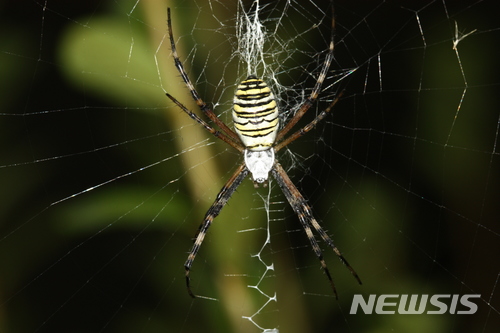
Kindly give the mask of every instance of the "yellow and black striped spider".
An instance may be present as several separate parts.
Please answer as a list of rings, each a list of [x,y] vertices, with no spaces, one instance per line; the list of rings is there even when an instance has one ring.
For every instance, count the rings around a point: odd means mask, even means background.
[[[341,94],[337,95],[335,100],[311,122],[285,139],[284,137],[309,109],[318,97],[323,83],[332,61],[334,48],[333,35],[334,22],[332,19],[332,35],[327,55],[315,85],[309,97],[305,100],[296,113],[279,131],[279,117],[277,104],[274,96],[267,84],[253,74],[240,83],[235,94],[233,104],[233,117],[235,132],[231,129],[215,115],[213,111],[201,98],[189,78],[177,53],[172,30],[170,10],[168,8],[168,30],[171,46],[172,55],[177,69],[196,103],[201,110],[220,130],[216,129],[189,110],[180,102],[168,93],[166,94],[176,105],[213,135],[236,149],[244,155],[244,161],[219,192],[214,203],[208,210],[200,226],[192,248],[184,265],[187,289],[190,296],[195,297],[190,285],[190,269],[211,224],[245,177],[250,173],[255,187],[266,186],[270,172],[274,177],[300,221],[315,253],[318,258],[337,298],[337,293],[334,284],[319,246],[312,231],[311,226],[334,252],[361,285],[359,277],[340,252],[326,232],[313,217],[311,209],[307,202],[290,179],[284,169],[275,157],[275,153],[314,128],[330,111],[339,99]]]

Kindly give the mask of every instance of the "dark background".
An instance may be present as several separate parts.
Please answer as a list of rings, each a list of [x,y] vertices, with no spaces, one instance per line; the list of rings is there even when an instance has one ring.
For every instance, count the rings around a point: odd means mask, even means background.
[[[233,260],[254,284],[263,273],[263,267],[249,257],[261,247],[264,233],[256,240],[235,231],[259,226],[261,202],[249,181],[244,184],[217,221],[221,227],[208,236],[193,271],[194,286],[201,294],[221,298],[220,302],[190,299],[185,291],[182,266],[201,218],[240,157],[217,142],[210,150],[219,174],[194,176],[206,198],[201,198],[188,180],[193,170],[187,170],[176,143],[190,136],[178,128],[168,114],[181,114],[164,97],[164,90],[181,78],[174,72],[160,82],[119,79],[127,84],[112,88],[108,69],[122,60],[132,68],[139,56],[112,46],[123,58],[105,56],[101,73],[78,73],[66,59],[68,29],[97,30],[117,41],[122,38],[96,22],[123,24],[124,45],[137,44],[133,52],[141,50],[139,34],[153,40],[142,4],[129,16],[131,4],[106,1],[46,1],[4,1],[0,3],[1,26],[0,197],[0,332],[128,332],[257,331],[243,316],[247,306],[255,312],[265,299],[255,293],[250,300],[242,297],[227,275],[233,271],[219,267]],[[335,2],[337,52],[332,68],[361,68],[333,90],[347,90],[332,116],[311,134],[290,146],[298,161],[285,152],[280,158],[294,181],[309,200],[315,214],[328,230],[365,283],[360,288],[330,252],[326,256],[341,298],[336,302],[294,215],[277,190],[271,195],[277,223],[272,225],[272,249],[264,251],[264,261],[275,263],[276,271],[262,284],[265,290],[270,285],[278,291],[278,303],[272,303],[254,319],[260,324],[291,332],[369,331],[492,332],[500,323],[498,290],[499,256],[498,202],[499,198],[498,111],[498,23],[495,1],[447,2],[448,18],[440,2],[367,2]],[[476,315],[410,316],[348,315],[353,294],[481,294]],[[181,0],[174,7],[186,53],[189,48],[191,23],[205,10]],[[477,31],[457,45],[468,85],[464,83],[452,46],[455,20],[462,32]],[[197,79],[204,99],[211,100],[210,72],[205,79]],[[382,51],[383,90],[378,85],[377,52]],[[205,65],[200,54],[191,62],[194,74]],[[166,12],[152,30],[165,34]],[[413,10],[417,10],[426,40],[424,48]],[[322,50],[327,35],[310,42],[313,49]],[[152,99],[140,89],[152,86],[159,99]],[[194,38],[208,43],[212,35],[210,30]],[[311,87],[315,80],[304,75],[304,87]],[[82,53],[82,62],[90,68],[91,57]],[[214,69],[225,59],[212,55]],[[147,58],[145,68],[154,67],[154,58]],[[104,84],[100,89],[91,82],[96,78]],[[327,98],[318,103],[317,109],[325,107]],[[141,78],[141,71],[129,75]],[[459,104],[466,86],[465,100]]]

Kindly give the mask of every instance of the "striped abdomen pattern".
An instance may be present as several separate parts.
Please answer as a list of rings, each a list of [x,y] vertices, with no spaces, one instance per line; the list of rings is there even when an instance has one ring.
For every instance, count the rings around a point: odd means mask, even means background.
[[[274,143],[279,126],[278,109],[274,96],[269,87],[264,81],[252,75],[240,83],[235,94],[233,104],[233,119],[236,132],[247,149],[256,151],[270,149]]]

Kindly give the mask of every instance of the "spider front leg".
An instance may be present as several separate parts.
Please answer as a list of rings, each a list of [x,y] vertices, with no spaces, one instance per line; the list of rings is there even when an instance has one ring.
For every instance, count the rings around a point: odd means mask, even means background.
[[[191,297],[195,298],[197,297],[192,291],[190,284],[190,271],[194,260],[200,248],[206,234],[213,220],[217,217],[224,206],[225,206],[229,199],[243,180],[248,174],[248,170],[245,164],[241,164],[234,174],[222,188],[218,194],[214,202],[207,212],[195,238],[195,241],[193,246],[184,265],[186,282],[188,292]]]
[[[297,215],[304,229],[313,249],[321,264],[322,268],[327,276],[335,296],[338,300],[338,297],[334,283],[325,261],[321,250],[311,230],[311,225],[320,235],[325,242],[332,248],[334,252],[345,266],[350,270],[351,274],[355,277],[359,284],[362,284],[360,279],[357,274],[340,252],[332,240],[312,215],[311,209],[304,198],[290,179],[281,165],[276,161],[271,172],[276,180],[292,208]]]

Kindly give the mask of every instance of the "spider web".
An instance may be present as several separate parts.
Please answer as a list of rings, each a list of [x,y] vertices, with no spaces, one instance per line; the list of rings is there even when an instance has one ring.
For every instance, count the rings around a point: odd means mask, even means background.
[[[300,224],[275,184],[256,191],[249,180],[243,183],[214,222],[193,265],[192,280],[195,293],[219,300],[191,299],[185,289],[183,265],[198,224],[241,158],[235,151],[213,138],[166,99],[166,91],[200,115],[172,62],[166,27],[166,8],[171,6],[174,34],[182,61],[200,94],[228,124],[235,86],[253,71],[273,87],[285,122],[310,93],[325,58],[331,31],[331,5],[329,1],[262,1],[258,2],[194,1],[96,1],[67,4],[56,0],[5,3],[2,14],[2,88],[0,180],[3,186],[0,232],[0,332],[149,332],[156,331],[179,332],[207,331],[270,332],[367,331],[494,332],[500,322],[499,273],[499,127],[497,45],[499,33],[494,1],[335,2],[335,56],[320,97],[299,125],[304,125],[329,104],[341,90],[345,92],[331,115],[312,131],[289,146],[278,157],[322,224],[364,282],[360,287],[325,244],[321,244],[340,297],[336,301]],[[477,313],[470,315],[349,315],[353,294],[480,294]]]

